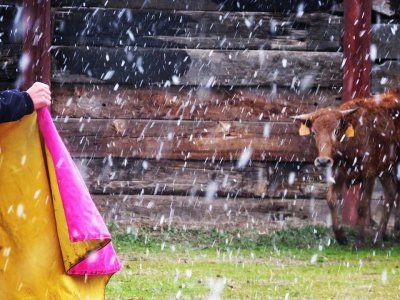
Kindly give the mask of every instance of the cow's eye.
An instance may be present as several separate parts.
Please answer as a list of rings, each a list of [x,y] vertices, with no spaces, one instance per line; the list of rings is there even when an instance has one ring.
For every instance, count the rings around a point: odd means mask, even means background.
[[[339,130],[337,129],[335,129],[334,134],[336,136],[338,136],[339,132]]]

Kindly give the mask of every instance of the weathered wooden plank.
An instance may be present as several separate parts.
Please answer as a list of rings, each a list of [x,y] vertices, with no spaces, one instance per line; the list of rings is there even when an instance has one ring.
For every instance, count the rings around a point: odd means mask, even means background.
[[[307,49],[314,51],[341,51],[342,46],[343,26],[343,17],[334,16],[329,14],[312,14],[310,17],[308,27],[309,25],[309,30],[307,40]]]
[[[113,223],[131,232],[143,226],[148,226],[152,228],[167,227],[174,227],[204,229],[214,228],[235,230],[244,229],[257,229],[261,232],[287,226],[299,226],[316,223],[330,225],[331,221],[328,205],[325,200],[300,199],[292,200],[257,200],[245,198],[225,199],[218,198],[210,201],[200,197],[161,196],[94,195],[94,201],[108,223]],[[371,205],[374,220],[380,220],[383,201],[372,201]],[[393,215],[389,225],[393,226]]]
[[[210,200],[216,197],[261,198],[282,198],[325,199],[327,189],[323,172],[316,170],[313,164],[279,163],[260,163],[254,162],[246,168],[238,168],[235,163],[208,163],[192,161],[171,161],[141,160],[117,158],[99,159],[76,159],[76,163],[88,186],[91,193],[96,194],[159,195],[204,196]]]
[[[342,73],[340,68],[342,60],[342,53],[317,52],[293,52],[256,50],[243,51],[199,50],[145,49],[126,47],[122,49],[86,47],[69,47],[55,46],[52,51],[55,67],[53,74],[53,81],[60,83],[102,82],[134,84],[138,86],[152,84],[165,86],[172,85],[198,85],[207,87],[216,86],[253,86],[277,84],[279,86],[290,86],[304,90],[317,86],[324,87],[340,86],[342,82]]]
[[[96,46],[103,39],[111,39],[110,46],[121,45],[128,45],[135,42],[135,38],[139,36],[180,36],[188,38],[200,36],[218,37],[218,36],[243,38],[258,37],[266,38],[276,35],[290,35],[290,31],[294,29],[295,19],[274,14],[266,13],[250,13],[246,14],[233,12],[229,13],[219,12],[177,12],[161,11],[105,9],[93,8],[81,9],[60,9],[55,11],[53,15],[54,19],[56,43],[64,44],[63,40],[75,40],[77,44],[85,43],[85,37],[90,44],[92,38]],[[68,27],[67,24],[74,24]],[[302,27],[306,25],[301,23]]]
[[[381,64],[377,64],[373,65],[372,70],[372,90],[375,92],[381,92],[387,89],[393,89],[398,90],[399,86],[400,72],[400,62],[395,60],[389,60]]]
[[[297,51],[314,50],[315,43],[299,36],[276,36],[272,38],[265,39],[261,38],[225,38],[224,36],[212,37],[191,37],[169,36],[159,36],[155,37],[137,37],[134,42],[126,40],[126,44],[134,47],[147,48],[163,48],[190,49],[209,49],[232,50],[278,50]],[[91,39],[79,39],[80,43],[85,45],[104,46],[114,45],[114,41],[108,39],[101,39],[97,38]],[[321,51],[332,51],[340,48],[337,42],[324,41],[320,43]],[[67,44],[65,39],[58,44]],[[75,43],[71,39],[71,45]],[[120,44],[114,46],[121,46]]]
[[[391,23],[393,24],[377,24],[373,25],[372,30],[372,37],[373,51],[374,59],[380,60],[393,59],[399,59],[400,51],[398,46],[400,42],[400,32],[398,29],[400,25]]]
[[[18,69],[18,65],[19,57],[21,54],[21,45],[0,45],[0,81],[12,81],[17,79],[19,73]]]
[[[326,11],[334,7],[337,11],[342,0],[334,1],[322,1],[314,0],[305,2],[301,1],[281,1],[277,0],[271,1],[258,1],[250,2],[245,0],[235,1],[213,0],[122,0],[52,0],[52,7],[96,7],[119,8],[144,9],[181,10],[219,11],[225,10],[232,11],[271,11],[287,13],[297,13],[302,11],[300,5],[304,5],[304,12]],[[394,16],[399,9],[399,4],[397,0],[373,0],[373,10],[387,16]],[[7,5],[21,5],[22,0],[2,0],[0,4]]]
[[[53,45],[82,45],[114,47],[119,46],[186,48],[239,49],[294,49],[301,50],[314,49],[335,51],[339,49],[342,23],[343,18],[325,13],[315,14],[305,14],[298,17],[291,15],[287,16],[280,14],[256,12],[247,13],[225,12],[161,11],[157,10],[151,11],[89,8],[69,9],[56,9],[53,15],[55,27],[54,25]],[[74,24],[69,27],[65,24]]]
[[[71,7],[99,7],[122,8],[145,9],[176,10],[225,11],[270,11],[288,13],[295,13],[321,11],[328,10],[331,8],[334,1],[328,0],[310,0],[305,2],[300,0],[290,1],[271,0],[267,1],[252,1],[240,0],[236,1],[214,0],[107,0],[53,0],[51,4],[55,7],[60,7],[64,6]]]
[[[225,89],[212,88],[208,89],[192,87],[144,88],[135,89],[131,87],[121,86],[116,92],[113,85],[59,85],[55,84],[52,89],[53,102],[52,107],[53,116],[66,116],[76,118],[84,117],[97,118],[112,118],[127,119],[131,118],[146,119],[169,119],[229,121],[239,120],[246,121],[288,120],[288,117],[297,114],[312,111],[317,108],[336,105],[340,104],[340,93],[336,90],[315,90],[299,93],[286,89],[247,88]]]
[[[22,35],[23,31],[22,24],[22,7],[16,7],[12,5],[0,5],[0,45],[5,44],[18,44],[22,42]]]
[[[108,155],[119,157],[128,157],[150,159],[166,159],[216,161],[220,160],[228,161],[241,159],[245,162],[247,158],[254,160],[314,161],[315,155],[314,143],[310,137],[299,137],[297,126],[292,123],[254,122],[220,122],[188,121],[116,120],[89,120],[65,119],[56,121],[57,127],[73,156],[78,157],[104,157]]]
[[[262,231],[280,228],[285,225],[299,226],[312,223],[321,223],[330,224],[329,210],[325,200],[312,200],[308,199],[286,200],[257,200],[245,198],[224,199],[218,198],[211,201],[201,197],[159,196],[138,196],[120,195],[116,196],[106,195],[94,195],[94,201],[107,222],[111,222],[125,229],[130,229],[143,226],[148,226],[154,229],[161,227],[207,228],[234,229],[257,229]]]

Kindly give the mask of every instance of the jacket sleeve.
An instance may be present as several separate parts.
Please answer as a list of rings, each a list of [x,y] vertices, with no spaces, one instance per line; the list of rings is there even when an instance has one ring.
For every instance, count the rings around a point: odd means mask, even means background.
[[[15,121],[20,119],[24,116],[30,114],[34,111],[34,106],[31,98],[27,92],[21,92],[17,90],[7,90],[0,93],[0,123],[5,122]]]

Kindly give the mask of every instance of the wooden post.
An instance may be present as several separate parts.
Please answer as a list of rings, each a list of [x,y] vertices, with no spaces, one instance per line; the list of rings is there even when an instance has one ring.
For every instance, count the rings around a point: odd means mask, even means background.
[[[23,0],[23,11],[24,31],[23,48],[22,68],[23,88],[26,89],[30,87],[35,81],[40,81],[50,85],[51,81],[51,56],[49,51],[51,44],[51,0]]]
[[[343,43],[344,61],[343,101],[345,102],[358,97],[366,97],[370,95],[370,84],[371,62],[370,57],[371,35],[372,0],[344,0],[344,32]],[[347,224],[357,224],[357,209],[360,196],[360,190],[358,186],[354,186],[349,189],[344,189],[343,194],[344,200],[342,214],[343,222]]]

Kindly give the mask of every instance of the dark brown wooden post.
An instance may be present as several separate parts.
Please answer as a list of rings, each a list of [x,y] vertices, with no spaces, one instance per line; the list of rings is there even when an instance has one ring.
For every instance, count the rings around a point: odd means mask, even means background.
[[[357,97],[364,97],[370,95],[370,83],[371,63],[370,56],[371,36],[372,0],[344,0],[344,29],[343,48],[345,61],[344,66],[343,101],[345,102]],[[360,191],[358,185],[349,189],[345,189],[343,192],[344,199],[342,217],[345,224],[355,224],[357,221],[357,208],[360,196]]]
[[[23,0],[24,29],[23,52],[22,74],[23,78],[23,88],[26,89],[32,85],[35,81],[40,81],[50,85],[51,79],[51,57],[49,52],[51,44],[51,0]]]

